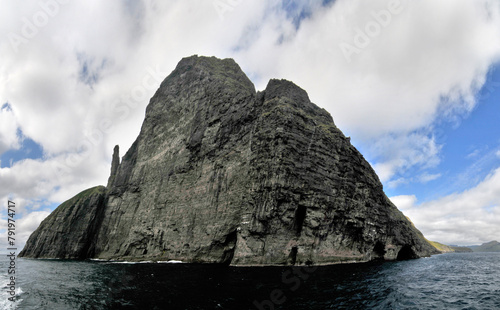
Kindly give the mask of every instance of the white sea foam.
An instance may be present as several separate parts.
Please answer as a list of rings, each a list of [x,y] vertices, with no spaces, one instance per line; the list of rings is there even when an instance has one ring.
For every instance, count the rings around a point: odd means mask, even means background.
[[[162,263],[175,264],[183,263],[182,261],[178,260],[171,260],[167,261],[158,261],[158,263]]]
[[[11,295],[7,289],[7,286],[4,286],[0,294],[0,309],[9,310],[13,309],[17,309],[17,308],[19,304],[22,300],[20,296],[23,292],[21,288],[22,287],[16,287],[15,292],[15,296],[11,296]],[[8,298],[10,298],[13,297],[14,301],[9,300]],[[4,281],[1,281],[5,283],[5,279],[1,279]]]
[[[139,262],[131,261],[121,261],[111,260],[107,260],[105,261],[110,263],[117,264],[140,264],[155,263],[155,261],[137,261]],[[183,263],[185,262],[178,260],[169,260],[167,261],[157,261],[156,263],[178,264]]]
[[[106,259],[92,258],[90,258],[91,261],[105,262],[109,261]]]
[[[153,263],[153,261],[140,261],[136,262],[130,261],[116,261],[111,260],[111,261],[108,262],[115,264],[140,264],[149,263]]]

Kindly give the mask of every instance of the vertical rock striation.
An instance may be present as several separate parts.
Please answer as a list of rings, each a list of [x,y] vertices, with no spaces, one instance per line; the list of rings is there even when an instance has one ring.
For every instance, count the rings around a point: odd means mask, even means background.
[[[336,126],[328,112],[311,103],[305,91],[287,80],[271,80],[264,91],[256,92],[254,86],[233,60],[193,56],[183,59],[164,81],[149,103],[140,134],[120,162],[117,146],[114,151],[110,178],[105,192],[82,201],[74,198],[57,208],[32,235],[21,255],[28,257],[52,257],[117,259],[126,260],[176,260],[241,265],[324,264],[348,261],[361,262],[379,258],[392,259],[405,259],[431,255],[437,252],[421,234],[387,198],[373,169]],[[63,224],[74,219],[82,221],[79,234]],[[69,211],[67,205],[73,205],[77,215]],[[67,243],[60,243],[63,235]]]

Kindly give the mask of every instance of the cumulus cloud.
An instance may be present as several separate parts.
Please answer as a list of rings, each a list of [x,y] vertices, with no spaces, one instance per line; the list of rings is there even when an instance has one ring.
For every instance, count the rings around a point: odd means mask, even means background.
[[[400,210],[404,212],[409,209],[413,207],[416,203],[418,198],[414,195],[398,195],[400,196],[396,196],[390,197],[390,199],[398,208]]]
[[[478,185],[470,189],[434,200],[418,204],[416,196],[401,196],[391,197],[392,202],[409,217],[428,239],[438,241],[447,244],[472,245],[498,239],[500,235],[500,168],[497,168]]]
[[[36,211],[28,214],[21,219],[16,221],[15,236],[15,245],[18,249],[22,249],[29,236],[50,213],[49,211]],[[0,224],[0,230],[6,230],[0,234],[0,249],[4,250],[10,246],[7,243],[8,237],[7,220],[2,220]]]
[[[109,164],[103,160],[104,154],[96,151],[90,150],[86,153],[71,153],[58,156],[43,160],[38,160],[26,159],[15,163],[11,168],[0,168],[0,179],[6,184],[10,185],[0,187],[0,197],[9,195],[14,199],[23,199],[33,201],[37,201],[42,197],[50,202],[61,202],[75,195],[83,190],[106,182],[95,183],[95,180],[105,180],[109,175]],[[94,164],[89,168],[89,162]]]
[[[361,137],[371,137],[396,131],[409,132],[431,124],[438,113],[449,114],[469,111],[474,104],[474,92],[483,84],[489,65],[499,57],[498,33],[499,17],[498,3],[491,1],[470,2],[442,1],[438,4],[432,1],[400,1],[400,12],[392,15],[390,22],[370,38],[366,27],[377,22],[374,15],[387,10],[392,1],[372,1],[362,4],[358,1],[340,1],[334,2],[330,10],[321,10],[313,18],[305,20],[295,34],[288,34],[278,27],[264,28],[255,43],[242,53],[268,78],[277,71],[280,76],[286,76],[300,84],[309,91],[311,98],[329,110],[343,127]],[[355,44],[356,37],[361,31],[369,37],[370,43],[348,62],[339,46],[343,43]],[[276,40],[284,32],[286,40]],[[264,50],[284,53],[259,53]],[[488,47],[482,46],[489,41]]]

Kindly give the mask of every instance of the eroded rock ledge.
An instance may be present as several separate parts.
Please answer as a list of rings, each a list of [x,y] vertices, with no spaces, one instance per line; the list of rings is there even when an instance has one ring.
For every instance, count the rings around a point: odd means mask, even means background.
[[[233,60],[193,56],[181,60],[173,72],[166,78],[150,101],[139,136],[120,161],[117,146],[114,151],[110,177],[107,186],[87,190],[59,206],[30,237],[20,256],[39,258],[89,258],[131,260],[179,260],[185,262],[217,263],[237,265],[293,265],[362,262],[380,258],[391,260],[428,256],[437,252],[384,194],[381,183],[370,165],[335,125],[329,113],[312,103],[303,89],[286,80],[271,80],[264,91],[256,92],[252,83]]]

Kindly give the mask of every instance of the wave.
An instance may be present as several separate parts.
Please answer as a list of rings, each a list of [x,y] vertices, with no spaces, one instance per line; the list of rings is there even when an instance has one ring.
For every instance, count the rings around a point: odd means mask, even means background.
[[[152,261],[108,261],[109,263],[118,264],[138,264],[151,263],[155,263]]]
[[[185,262],[178,260],[158,261],[123,261],[107,260],[103,260],[91,259],[94,261],[103,261],[114,264],[151,264],[155,263],[170,264],[180,264]]]
[[[0,292],[0,309],[9,310],[18,309],[16,308],[20,305],[18,304],[23,300],[20,296],[23,292],[20,286],[15,289],[15,296],[11,296],[11,295],[7,290],[7,286],[3,286],[1,294]],[[14,301],[9,300],[10,297],[14,297]]]
[[[183,263],[182,261],[178,260],[170,260],[168,261],[159,261],[156,263],[163,263],[172,264],[176,264]]]

